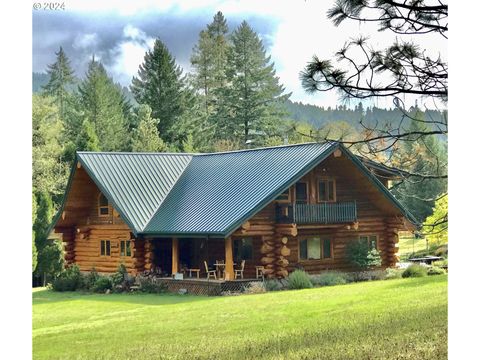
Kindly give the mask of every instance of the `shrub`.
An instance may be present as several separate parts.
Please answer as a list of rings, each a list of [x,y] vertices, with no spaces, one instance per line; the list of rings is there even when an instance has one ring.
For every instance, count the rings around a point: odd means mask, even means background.
[[[76,265],[72,265],[64,270],[60,275],[55,278],[52,283],[52,289],[55,291],[75,291],[83,286],[83,279],[78,266]]]
[[[308,274],[305,271],[301,270],[296,270],[289,274],[288,279],[288,288],[291,289],[300,289],[311,288],[313,287],[312,283],[309,278]]]
[[[348,274],[346,278],[347,282],[358,282],[362,281],[381,280],[385,279],[386,273],[384,270],[380,269],[376,270],[369,270],[359,271],[353,272]]]
[[[99,276],[94,267],[93,267],[90,272],[86,275],[84,283],[85,288],[89,290],[92,290],[96,281],[98,280]]]
[[[265,286],[266,291],[278,291],[283,289],[283,285],[282,284],[279,280],[275,279],[268,279],[270,280],[265,280],[264,286]]]
[[[156,282],[152,279],[145,277],[140,276],[137,278],[140,285],[140,286],[139,290],[146,293],[163,293],[167,291],[167,285],[164,283],[158,283]]]
[[[105,290],[111,290],[112,288],[112,282],[110,278],[105,276],[99,276],[95,282],[92,288],[93,291],[99,293],[103,293],[107,291]]]
[[[266,291],[266,289],[263,283],[259,282],[252,282],[247,288],[246,286],[244,293],[247,294],[256,294],[265,293]]]
[[[392,279],[396,279],[401,278],[404,271],[405,270],[393,268],[387,268],[386,271],[385,279],[387,280]]]
[[[446,266],[448,267],[448,259],[443,259],[445,260],[440,260],[433,262],[433,264],[431,265],[439,267]]]
[[[424,266],[415,264],[411,264],[407,269],[405,269],[402,275],[403,278],[416,277],[422,277],[427,276],[427,268]]]
[[[379,254],[376,249],[370,249],[368,243],[359,239],[357,240],[349,242],[346,249],[346,255],[347,261],[356,267],[361,268],[366,268],[381,265],[381,259]]]
[[[125,291],[129,289],[130,285],[128,277],[128,273],[126,268],[124,264],[120,264],[117,269],[117,272],[113,274],[111,278],[112,280],[113,289],[116,291]]]
[[[318,275],[312,275],[311,274],[310,279],[313,285],[320,286],[330,286],[335,285],[346,284],[347,282],[347,275],[339,272],[333,271],[329,271]]]
[[[427,272],[428,275],[441,275],[446,274],[446,271],[442,268],[434,266],[433,266],[429,268]]]

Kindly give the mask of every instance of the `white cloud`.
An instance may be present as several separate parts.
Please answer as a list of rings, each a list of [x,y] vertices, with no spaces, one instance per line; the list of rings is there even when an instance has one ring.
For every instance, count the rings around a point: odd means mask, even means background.
[[[108,68],[109,73],[113,76],[116,81],[125,84],[129,84],[133,76],[137,73],[139,66],[143,61],[146,50],[147,51],[153,47],[155,39],[148,36],[140,29],[129,24],[124,27],[123,32],[124,37],[111,51],[111,57],[115,59]]]
[[[250,15],[269,17],[277,22],[277,27],[274,33],[267,35],[272,46],[268,51],[272,56],[280,80],[286,87],[287,92],[292,92],[292,100],[312,103],[324,106],[335,106],[340,102],[335,91],[324,92],[308,95],[303,91],[298,75],[315,53],[320,59],[332,59],[336,51],[340,49],[346,41],[361,34],[369,36],[371,45],[379,49],[388,46],[396,36],[389,31],[377,32],[378,24],[370,23],[363,24],[353,21],[346,21],[336,28],[326,16],[327,11],[335,1],[291,0],[203,0],[193,1],[171,0],[138,0],[134,2],[130,0],[101,1],[95,0],[70,0],[69,9],[75,11],[116,13],[126,17],[154,12],[167,13],[178,16],[183,14],[214,13],[220,9],[228,20],[231,15],[246,17]],[[137,27],[128,24],[123,30],[124,39],[113,50],[117,58],[111,68],[121,79],[122,83],[129,83],[131,78],[135,74],[147,48],[152,46],[153,40]],[[427,34],[412,39],[435,55],[439,52],[446,58],[446,42],[434,35]],[[88,34],[76,41],[76,46],[95,46],[95,34]],[[378,106],[392,106],[391,99],[375,101]],[[182,64],[186,71],[190,64]],[[407,104],[413,103],[408,98]]]
[[[76,36],[72,46],[77,49],[82,49],[95,50],[96,47],[99,42],[99,38],[97,34],[95,33],[91,33],[87,34],[80,34]]]

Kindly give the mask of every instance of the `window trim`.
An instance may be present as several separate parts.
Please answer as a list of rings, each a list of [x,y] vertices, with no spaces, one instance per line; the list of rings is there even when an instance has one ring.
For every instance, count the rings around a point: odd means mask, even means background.
[[[307,235],[298,237],[297,245],[298,263],[327,262],[334,261],[334,235],[322,234],[324,235]],[[301,259],[300,248],[300,244],[302,240],[307,240],[316,237],[320,237],[320,259]],[[324,238],[328,238],[330,241],[330,257],[325,259],[323,250]]]
[[[97,200],[98,212],[98,216],[101,217],[108,217],[112,215],[110,209],[110,202],[106,196],[101,192],[98,195]],[[101,202],[102,195],[107,201],[107,205],[101,205],[100,200]],[[107,210],[107,214],[102,214],[101,210],[106,208]]]
[[[305,203],[302,202],[301,204],[308,204],[309,202],[310,195],[309,182],[306,180],[301,180],[295,183],[295,202],[297,205],[297,194],[296,187],[298,183],[304,183],[306,187],[306,198]]]
[[[233,237],[232,240],[233,244],[232,245],[232,255],[235,262],[237,260],[235,254],[235,241],[240,241],[243,239],[250,239],[251,241],[251,258],[249,259],[239,259],[241,260],[239,261],[244,260],[247,262],[249,262],[254,261],[255,257],[254,252],[255,254],[254,239],[256,237],[252,236],[240,236],[236,237]]]
[[[111,257],[112,249],[112,241],[107,239],[100,239],[99,242],[100,247],[99,254],[100,257]],[[103,250],[102,242],[105,242],[105,253],[106,254],[102,255],[102,248]],[[109,254],[107,254],[107,248],[106,243],[108,242],[110,243],[109,250]]]
[[[318,177],[316,181],[317,202],[318,203],[332,203],[337,202],[337,198],[336,191],[337,193],[336,184],[336,179],[332,177]],[[329,198],[329,185],[328,185],[330,181],[333,182],[333,200],[321,200],[320,198],[319,185],[321,181],[326,182],[327,184],[326,191],[327,189],[327,198]]]
[[[375,250],[379,251],[379,241],[380,237],[379,237],[378,233],[362,233],[358,234],[358,239],[360,242],[360,238],[363,237],[367,237],[367,241],[369,245],[370,237],[375,236],[376,238],[376,245]]]
[[[122,257],[132,257],[132,250],[131,243],[131,239],[123,239],[125,240],[120,240],[120,247],[119,256]],[[126,254],[122,255],[122,243],[126,244],[125,245],[125,253]],[[130,255],[127,254],[127,242],[131,244],[130,245],[128,248],[130,249]]]

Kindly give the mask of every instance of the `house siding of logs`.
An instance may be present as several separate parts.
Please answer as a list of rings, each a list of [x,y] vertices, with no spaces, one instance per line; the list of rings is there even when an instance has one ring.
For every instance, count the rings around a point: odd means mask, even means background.
[[[296,268],[300,267],[311,273],[316,273],[326,270],[352,270],[346,259],[345,252],[348,243],[360,236],[375,235],[382,262],[382,267],[393,267],[398,260],[398,232],[412,228],[411,224],[399,213],[371,181],[361,173],[349,159],[337,152],[331,155],[298,181],[307,183],[308,203],[318,204],[318,179],[329,179],[334,181],[335,201],[355,201],[357,208],[357,221],[346,224],[313,224],[277,223],[275,209],[279,201],[275,200],[265,206],[245,222],[227,238],[223,240],[225,245],[220,253],[226,260],[226,279],[233,279],[233,242],[244,237],[252,238],[253,248],[252,258],[246,261],[244,277],[254,278],[256,274],[255,266],[263,265],[265,277],[285,277]],[[109,203],[108,215],[100,215],[99,202],[100,190],[84,169],[79,164],[72,182],[68,198],[61,216],[54,229],[56,233],[60,233],[64,244],[66,265],[77,264],[81,271],[89,271],[94,267],[98,272],[109,273],[115,272],[119,264],[123,263],[131,274],[136,274],[153,268],[155,262],[153,238],[142,236],[135,237],[133,232]],[[331,242],[331,257],[317,260],[300,260],[300,240],[311,236],[326,236]],[[178,237],[165,240],[171,242],[171,259],[172,273],[180,271]],[[127,256],[120,256],[121,241],[130,241],[131,254]],[[101,254],[101,240],[110,242],[110,252],[109,256]],[[289,189],[289,202],[295,203],[295,183]],[[381,183],[387,184],[387,180],[381,179]],[[203,266],[199,266],[203,273]]]

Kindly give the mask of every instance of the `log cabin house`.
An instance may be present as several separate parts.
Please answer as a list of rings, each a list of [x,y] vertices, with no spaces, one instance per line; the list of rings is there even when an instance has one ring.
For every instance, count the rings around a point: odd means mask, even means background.
[[[280,146],[248,150],[203,154],[77,152],[62,205],[52,224],[52,233],[61,238],[64,244],[66,265],[76,263],[82,271],[115,272],[120,263],[124,263],[130,273],[135,274],[156,268],[167,277],[187,269],[200,269],[199,278],[206,279],[205,261],[209,266],[219,260],[224,260],[224,280],[234,280],[234,272],[244,260],[244,278],[256,278],[258,266],[262,266],[265,277],[285,277],[298,266],[310,273],[317,273],[326,270],[351,270],[345,256],[346,244],[354,239],[362,239],[379,250],[383,267],[395,267],[399,231],[414,231],[416,220],[393,196],[388,189],[388,182],[399,175],[395,170],[355,156],[341,144],[330,142]]]

